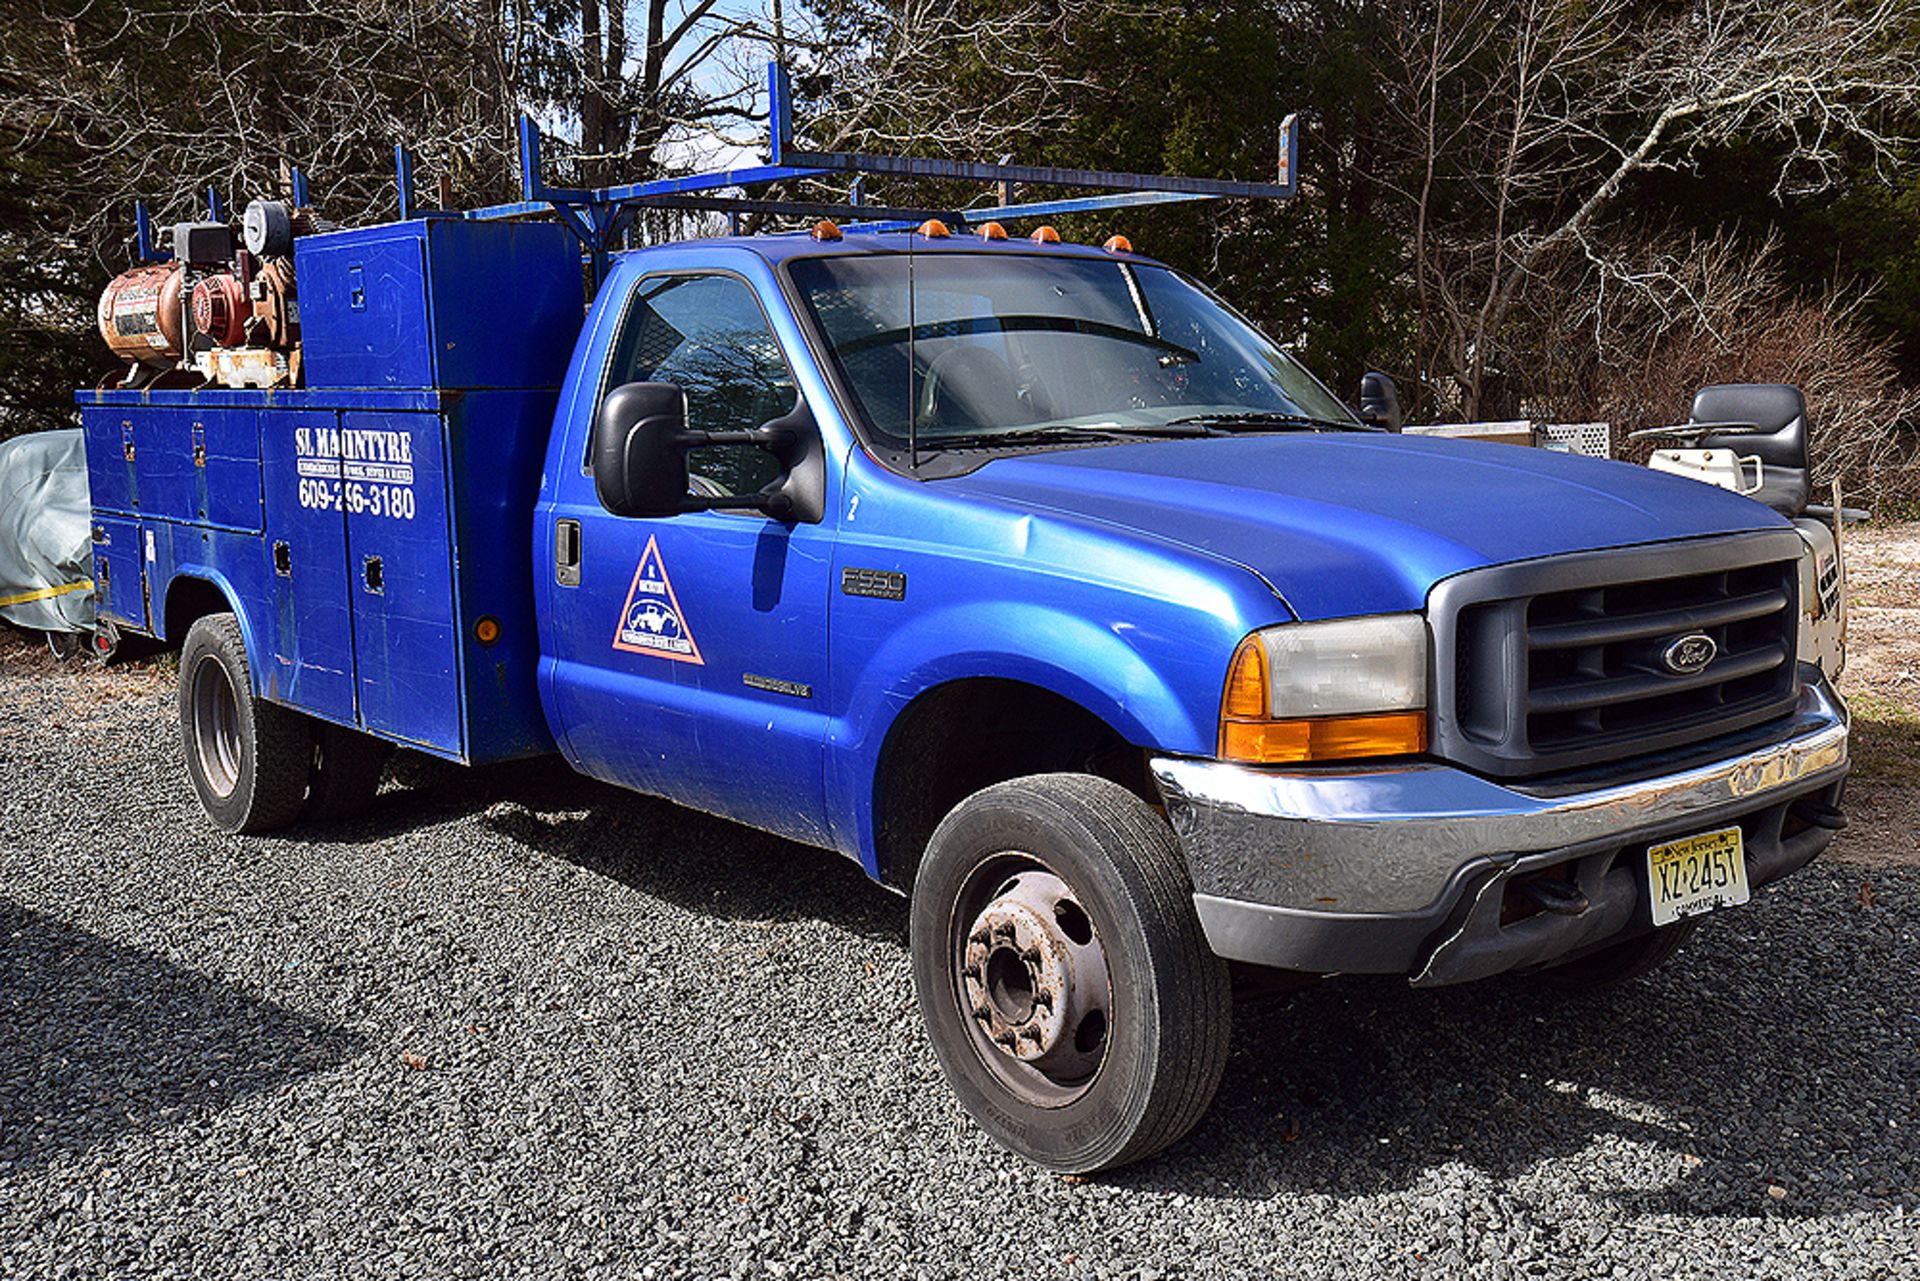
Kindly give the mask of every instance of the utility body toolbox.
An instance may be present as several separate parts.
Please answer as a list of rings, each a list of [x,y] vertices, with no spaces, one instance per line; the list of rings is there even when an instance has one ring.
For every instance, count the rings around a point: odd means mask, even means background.
[[[552,750],[536,694],[530,517],[556,398],[583,312],[582,274],[577,243],[557,224],[427,220],[303,237],[295,247],[306,338],[306,386],[299,389],[106,390],[80,393],[94,512],[94,563],[102,616],[117,627],[177,642],[195,611],[179,593],[221,591],[238,617],[262,696],[463,763],[505,759]]]

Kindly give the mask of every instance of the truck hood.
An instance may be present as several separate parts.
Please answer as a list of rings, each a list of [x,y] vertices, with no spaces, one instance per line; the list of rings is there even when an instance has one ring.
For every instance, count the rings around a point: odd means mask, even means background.
[[[1196,549],[1261,574],[1301,620],[1421,609],[1434,583],[1464,570],[1558,554],[1785,527],[1784,519],[1756,502],[1695,481],[1621,463],[1499,444],[1358,433],[1163,440],[1004,457],[942,485],[1031,511],[1062,513]]]

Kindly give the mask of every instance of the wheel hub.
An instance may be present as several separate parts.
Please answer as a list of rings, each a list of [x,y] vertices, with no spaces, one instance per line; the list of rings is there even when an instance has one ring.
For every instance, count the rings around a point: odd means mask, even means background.
[[[241,752],[237,698],[232,682],[222,664],[212,657],[202,657],[192,676],[192,719],[196,751],[204,778],[215,794],[223,798],[231,795],[238,784]]]
[[[1002,1053],[1032,1066],[1057,1081],[1090,1076],[1104,1047],[1110,981],[1105,956],[1089,918],[1064,881],[1047,871],[1025,870],[1009,879],[971,923],[965,940],[961,967],[966,1001],[983,1035]]]

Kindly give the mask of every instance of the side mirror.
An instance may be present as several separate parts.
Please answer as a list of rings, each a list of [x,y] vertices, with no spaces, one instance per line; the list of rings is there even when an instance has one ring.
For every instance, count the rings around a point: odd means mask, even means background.
[[[1369,371],[1362,376],[1359,399],[1359,416],[1364,422],[1398,433],[1404,425],[1404,415],[1394,381],[1385,372]]]
[[[605,396],[592,428],[592,451],[596,491],[603,506],[616,515],[632,517],[667,517],[687,509],[689,474],[687,453],[706,438],[686,431],[686,399],[682,389],[667,383],[635,382],[618,387]]]
[[[751,430],[705,431],[688,429],[686,396],[681,389],[668,383],[634,382],[615,388],[603,401],[592,428],[593,468],[597,495],[605,509],[619,516],[657,518],[704,510],[754,510],[782,521],[820,522],[825,510],[825,452],[803,396],[789,414]],[[714,445],[748,445],[770,452],[781,464],[780,476],[756,493],[713,497],[689,494],[691,450]]]

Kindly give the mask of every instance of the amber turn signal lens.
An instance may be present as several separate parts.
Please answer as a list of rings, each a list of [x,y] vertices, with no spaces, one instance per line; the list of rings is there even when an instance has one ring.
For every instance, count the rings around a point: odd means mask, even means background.
[[[1061,238],[1056,229],[1049,225],[1043,225],[1030,235],[1033,242],[1041,244],[1057,244],[1061,242]]]
[[[474,631],[476,639],[483,645],[491,645],[499,639],[501,632],[500,623],[490,616],[482,616],[475,624]]]
[[[1222,714],[1224,719],[1260,720],[1269,717],[1269,700],[1266,649],[1256,633],[1242,641],[1233,658],[1223,699]]]
[[[1225,759],[1260,764],[1290,763],[1419,754],[1427,747],[1427,718],[1424,711],[1270,721],[1222,720],[1219,754]]]
[[[918,233],[930,239],[937,238],[948,238],[951,234],[945,223],[937,219],[928,219],[919,226]]]

